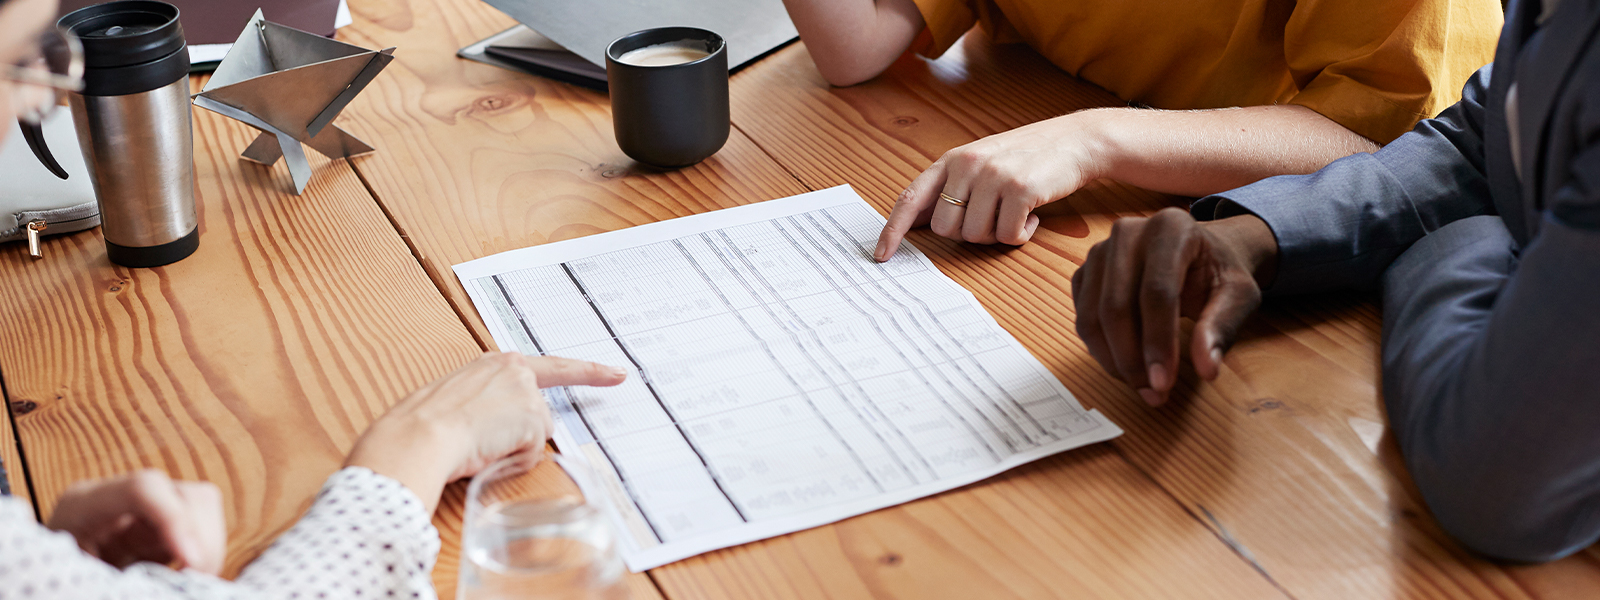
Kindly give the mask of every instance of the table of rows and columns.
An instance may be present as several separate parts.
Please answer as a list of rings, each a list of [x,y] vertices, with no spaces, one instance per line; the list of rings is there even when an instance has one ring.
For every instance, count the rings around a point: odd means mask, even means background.
[[[986,135],[1083,108],[1121,104],[1114,96],[1060,72],[1024,46],[996,46],[975,31],[937,62],[906,56],[873,82],[850,88],[827,87],[800,43],[782,50],[732,77],[733,133],[719,154],[692,168],[663,172],[637,166],[618,151],[602,93],[457,59],[454,50],[514,24],[477,0],[351,0],[355,22],[338,37],[365,47],[398,46],[397,59],[344,113],[339,124],[379,149],[354,160],[320,160],[305,195],[291,196],[288,172],[239,160],[255,132],[207,111],[194,112],[201,249],[183,262],[153,270],[112,267],[98,230],[47,239],[44,260],[31,260],[20,243],[0,247],[0,372],[9,413],[0,423],[0,451],[12,493],[32,501],[44,517],[71,482],[151,467],[221,486],[229,529],[230,575],[293,523],[366,426],[403,395],[494,346],[450,265],[499,252],[850,183],[885,215],[899,191],[942,152]],[[1183,204],[1181,199],[1102,182],[1043,209],[1040,231],[1020,249],[958,244],[919,230],[909,239],[966,288],[1088,407],[1100,409],[1128,432],[1120,439],[1042,460],[977,484],[830,525],[711,553],[628,577],[634,598],[1574,598],[1600,595],[1600,549],[1543,566],[1505,566],[1478,559],[1449,540],[1422,506],[1386,429],[1378,383],[1380,313],[1374,296],[1344,295],[1274,301],[1247,325],[1218,382],[1203,383],[1187,369],[1169,406],[1153,410],[1096,365],[1074,333],[1070,278],[1091,245],[1106,236],[1113,220]],[[457,484],[434,517],[445,544],[434,576],[442,597],[454,597],[463,487]]]

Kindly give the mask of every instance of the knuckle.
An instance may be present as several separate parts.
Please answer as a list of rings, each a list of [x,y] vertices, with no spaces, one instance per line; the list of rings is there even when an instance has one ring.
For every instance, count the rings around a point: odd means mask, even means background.
[[[157,469],[146,468],[135,472],[130,476],[131,487],[137,492],[144,493],[159,489],[171,483],[167,473]]]
[[[1140,301],[1145,306],[1157,309],[1167,309],[1176,304],[1179,291],[1175,282],[1165,279],[1158,279],[1143,283],[1140,292]]]
[[[1187,211],[1174,207],[1167,207],[1159,210],[1151,219],[1168,224],[1180,223],[1193,220]]]
[[[83,496],[91,493],[99,487],[99,482],[85,480],[73,483],[66,488],[61,497],[68,498],[76,496]]]
[[[988,222],[984,220],[969,219],[961,227],[962,236],[966,241],[974,243],[989,243],[993,236],[992,229],[992,222]]]
[[[1006,178],[1000,189],[1007,202],[1032,204],[1028,199],[1038,187],[1035,176],[1029,175],[1013,175]]]
[[[1132,311],[1131,304],[1125,293],[1113,293],[1107,302],[1103,304],[1100,310],[1100,316],[1102,321],[1110,324],[1119,325],[1131,323],[1132,319]]]
[[[552,362],[543,372],[546,377],[540,378],[536,372],[529,379],[536,382],[541,379],[546,379],[563,380],[570,379],[576,369],[570,362],[557,360]]]
[[[1087,267],[1092,263],[1094,263],[1103,258],[1104,250],[1106,244],[1105,240],[1092,245],[1086,254],[1084,266]]]
[[[1125,217],[1112,222],[1110,238],[1121,238],[1132,234],[1141,225],[1144,219],[1135,217]]]

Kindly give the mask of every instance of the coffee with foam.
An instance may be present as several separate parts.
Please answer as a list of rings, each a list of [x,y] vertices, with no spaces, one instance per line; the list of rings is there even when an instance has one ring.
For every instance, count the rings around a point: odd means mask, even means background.
[[[619,62],[635,66],[667,66],[691,62],[704,58],[710,54],[702,48],[700,43],[681,41],[676,41],[648,46],[630,51],[617,58]]]

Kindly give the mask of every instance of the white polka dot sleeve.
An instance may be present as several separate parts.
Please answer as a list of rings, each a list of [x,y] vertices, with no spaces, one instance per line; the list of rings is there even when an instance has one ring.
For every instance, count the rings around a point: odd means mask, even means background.
[[[350,466],[330,477],[306,515],[231,582],[195,572],[180,572],[145,562],[120,571],[80,550],[71,536],[39,526],[28,506],[12,498],[0,499],[0,600],[89,599],[237,599],[242,600],[435,599],[430,574],[440,546],[438,535],[419,499],[402,484],[363,468]]]

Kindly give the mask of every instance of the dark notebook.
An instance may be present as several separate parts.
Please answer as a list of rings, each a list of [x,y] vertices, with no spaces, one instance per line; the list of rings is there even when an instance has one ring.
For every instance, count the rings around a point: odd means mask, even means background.
[[[710,30],[726,38],[730,70],[736,70],[798,38],[781,0],[589,0],[581,3],[568,0],[484,0],[519,21],[519,25],[459,50],[461,57],[605,91],[605,50],[613,40],[632,32],[656,27],[689,26]]]

